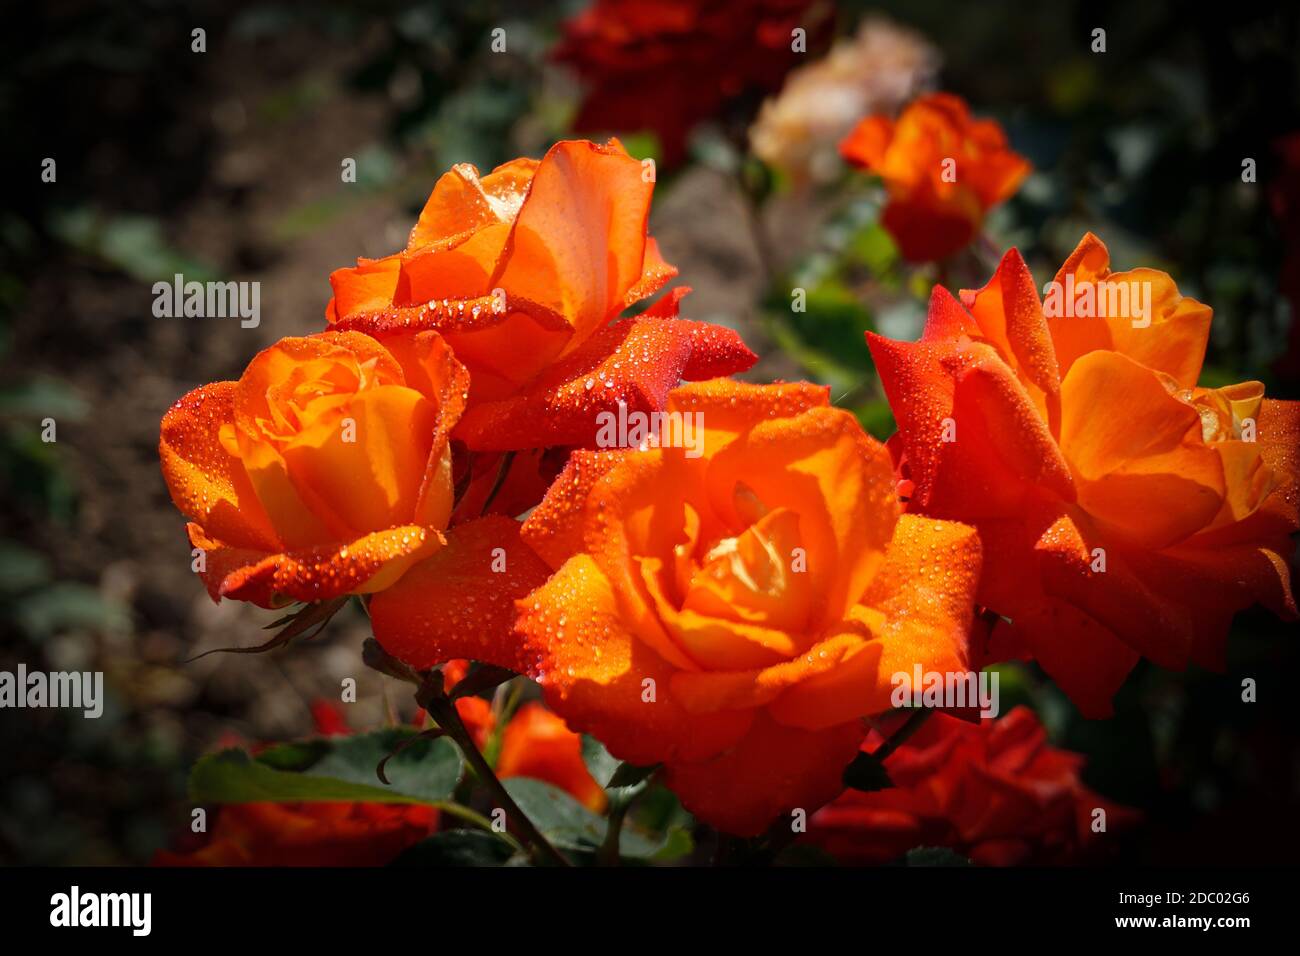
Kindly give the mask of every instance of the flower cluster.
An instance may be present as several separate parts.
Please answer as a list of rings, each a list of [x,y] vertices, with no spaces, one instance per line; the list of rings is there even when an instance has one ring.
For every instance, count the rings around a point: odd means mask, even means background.
[[[497,775],[549,779],[597,814],[612,801],[584,766],[578,733],[597,739],[616,760],[654,771],[698,820],[740,837],[760,836],[781,820],[812,817],[811,837],[852,857],[879,859],[918,843],[943,843],[984,862],[1069,857],[1087,844],[1087,816],[1105,803],[1079,785],[1077,760],[1050,748],[1027,710],[977,725],[944,716],[884,761],[893,789],[845,796],[845,768],[883,743],[873,728],[894,709],[900,674],[972,675],[994,662],[1034,658],[1086,715],[1100,717],[1140,656],[1166,668],[1221,667],[1232,614],[1257,602],[1294,619],[1289,561],[1298,515],[1300,405],[1265,399],[1262,384],[1198,385],[1213,313],[1153,268],[1114,272],[1102,241],[1087,234],[1042,292],[1017,250],[1008,251],[985,287],[956,294],[935,286],[924,331],[915,343],[866,335],[898,432],[882,445],[816,384],[736,382],[756,359],[733,330],[681,317],[682,288],[647,228],[655,176],[614,141],[560,141],[540,160],[516,159],[484,175],[464,164],[439,177],[403,251],[335,271],[323,330],[263,349],[236,381],[209,384],[181,398],[162,421],[161,466],[210,596],[276,607],[360,598],[391,672],[421,680],[422,702],[444,687],[435,670],[461,658],[533,679],[543,693],[502,728],[478,696],[458,700],[462,747],[492,739]],[[960,98],[937,93],[861,121],[841,144],[844,157],[881,177],[888,199],[882,221],[908,260],[942,260],[972,242],[988,210],[1011,195],[1030,170],[993,121],[973,120]],[[250,862],[269,832],[291,859],[311,859],[322,843],[364,847],[364,859],[387,858],[437,825],[433,810],[359,803],[229,807],[199,860]],[[666,4],[627,32],[621,3],[600,3],[571,27],[562,55],[590,72],[621,72],[629,59],[606,42],[637,46],[648,71],[680,5]],[[805,2],[743,5],[787,46],[789,20]],[[773,58],[760,76],[728,76],[716,95],[779,80],[785,60]],[[583,114],[595,126],[620,102],[612,92]],[[692,119],[667,117],[670,154]]]

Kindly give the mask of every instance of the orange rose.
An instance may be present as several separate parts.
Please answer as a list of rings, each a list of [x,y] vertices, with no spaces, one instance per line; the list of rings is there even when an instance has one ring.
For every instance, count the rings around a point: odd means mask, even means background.
[[[360,333],[346,332],[285,339],[256,355],[238,382],[220,382],[197,389],[180,400],[163,418],[160,451],[163,472],[175,504],[190,520],[189,535],[203,562],[198,568],[214,601],[223,596],[268,606],[379,591],[395,582],[412,564],[441,550],[453,500],[448,433],[462,412],[469,379],[443,340],[433,331],[413,336],[397,352]],[[518,532],[515,522],[495,517],[464,525],[455,533],[472,543],[492,540],[505,547]]]
[[[582,757],[580,735],[569,730],[561,719],[537,702],[529,702],[521,707],[505,727],[495,769],[500,778],[529,777],[549,783],[565,791],[594,812],[603,812],[607,801],[604,790],[590,774]]]
[[[811,817],[806,842],[823,847],[841,863],[863,865],[891,863],[915,847],[946,846],[982,865],[1066,864],[1086,862],[1102,856],[1111,833],[1137,821],[1137,812],[1109,802],[1083,785],[1080,778],[1083,757],[1049,746],[1046,733],[1032,710],[1019,706],[1000,719],[971,723],[940,713],[883,762],[894,787],[874,792],[849,791]],[[1094,812],[1106,811],[1106,833],[1093,832]],[[873,750],[882,742],[874,732],[868,746]]]
[[[912,261],[940,260],[962,249],[977,235],[987,211],[1012,196],[1032,168],[1028,161],[1008,148],[1004,130],[993,120],[973,120],[963,99],[948,93],[933,93],[915,99],[896,120],[877,114],[862,120],[841,144],[841,154],[850,162],[881,177],[889,198],[881,222],[894,238],[903,256]]]
[[[591,444],[597,412],[624,404],[648,411],[660,407],[668,390],[681,380],[724,375],[747,368],[756,359],[731,330],[677,318],[681,290],[636,318],[614,321],[625,308],[650,295],[676,275],[646,231],[654,178],[614,140],[603,147],[583,140],[556,143],[541,161],[517,159],[481,177],[472,165],[457,165],[438,180],[404,251],[331,274],[334,296],[325,313],[333,328],[359,330],[389,342],[426,328],[440,330],[472,377],[468,408],[454,435],[476,452]]]
[[[666,782],[701,819],[737,834],[758,833],[784,811],[815,808],[842,791],[841,773],[863,739],[861,716],[890,709],[891,675],[920,663],[925,670],[963,671],[980,550],[973,530],[954,523],[899,516],[887,453],[845,412],[829,407],[825,389],[809,385],[753,386],[720,380],[675,389],[666,406],[682,425],[700,429],[688,446],[576,453],[525,525],[524,538],[557,573],[519,603],[519,638],[453,636],[423,620],[418,584],[409,579],[372,602],[373,626],[382,643],[397,639],[427,660],[467,655],[529,673],[544,687],[548,704],[572,729],[596,735],[618,758],[640,764],[665,763]]]
[[[902,470],[912,486],[910,510],[976,524],[987,556],[978,601],[1007,618],[993,633],[993,656],[1034,656],[1088,716],[1106,716],[1113,694],[1141,655],[1172,669],[1192,663],[1221,670],[1228,623],[1235,612],[1258,601],[1289,619],[1297,614],[1287,561],[1296,527],[1300,403],[1265,400],[1259,382],[1211,390],[1196,387],[1209,331],[1210,308],[1181,295],[1167,274],[1145,269],[1111,274],[1105,247],[1089,233],[1047,288],[1047,313],[1020,254],[1008,252],[990,284],[957,300],[936,287],[921,342],[906,345],[868,333],[869,344],[899,426]]]

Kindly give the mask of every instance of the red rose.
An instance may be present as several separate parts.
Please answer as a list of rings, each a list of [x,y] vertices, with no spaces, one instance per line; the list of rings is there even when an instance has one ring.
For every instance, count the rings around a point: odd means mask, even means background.
[[[1101,852],[1113,839],[1112,832],[1136,821],[1136,811],[1111,803],[1084,786],[1079,779],[1084,757],[1048,745],[1045,731],[1032,711],[1018,706],[1003,718],[972,724],[941,713],[934,715],[912,738],[883,762],[895,787],[875,792],[849,791],[811,817],[807,841],[825,849],[843,863],[876,864],[891,862],[918,846],[945,846],[983,865],[1056,864],[1079,862]],[[1104,811],[1106,832],[1093,832],[1096,811]],[[881,744],[875,734],[863,746],[869,752]]]
[[[812,0],[665,0],[651,4],[640,0],[598,0],[584,12],[568,22],[554,58],[573,66],[589,88],[573,125],[578,132],[654,130],[660,140],[663,166],[676,165],[683,157],[690,129],[748,93],[766,94],[775,91],[804,54],[795,50],[795,29],[803,28],[806,50],[828,19]]]

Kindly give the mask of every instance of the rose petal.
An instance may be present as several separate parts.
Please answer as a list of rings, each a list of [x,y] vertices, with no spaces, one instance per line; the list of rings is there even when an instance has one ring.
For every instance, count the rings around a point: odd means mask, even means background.
[[[279,541],[257,497],[240,461],[226,450],[219,438],[220,429],[233,423],[236,382],[218,382],[190,392],[169,409],[162,421],[159,449],[163,475],[174,503],[181,513],[208,530],[213,536],[239,547],[264,550],[278,550]]]
[[[593,446],[599,427],[597,416],[604,412],[616,412],[621,401],[629,411],[646,413],[662,410],[668,392],[687,374],[729,374],[746,369],[757,359],[730,330],[681,319],[636,318],[619,321],[598,332],[572,354],[550,366],[536,380],[506,400],[484,402],[468,410],[456,434],[474,450],[504,450],[555,445]]]
[[[1102,318],[1062,314],[1048,319],[1063,377],[1078,358],[1096,349],[1122,352],[1140,365],[1170,374],[1184,389],[1196,386],[1208,341],[1213,310],[1196,301],[1180,295],[1172,279],[1165,273],[1145,268],[1117,274],[1110,271],[1108,249],[1093,233],[1087,233],[1054,277],[1063,297],[1067,277],[1073,275],[1076,290],[1081,283],[1147,283],[1151,290],[1151,315],[1141,318],[1131,304],[1126,314]]]
[[[723,831],[740,836],[756,836],[782,817],[788,825],[791,813],[800,809],[808,815],[843,792],[842,771],[856,754],[864,733],[855,722],[828,730],[812,732],[781,725],[760,711],[751,729],[736,746],[704,762],[671,761],[666,765],[665,782],[681,799],[685,807]]]
[[[619,759],[641,764],[715,753],[734,744],[747,731],[753,716],[742,711],[705,716],[690,716],[674,699],[671,692],[672,669],[652,649],[629,632],[610,582],[588,555],[576,555],[536,591],[518,602],[523,652],[531,661],[527,672],[543,686],[547,700],[573,730],[593,734]]]
[[[1222,461],[1201,437],[1201,419],[1194,407],[1171,396],[1155,374],[1117,352],[1092,352],[1075,361],[1062,385],[1062,416],[1060,445],[1075,472],[1080,504],[1115,540],[1156,549],[1181,541],[1206,526],[1222,507],[1225,491]]]
[[[191,544],[205,551],[206,570],[201,574],[214,601],[222,597],[251,602],[263,607],[278,607],[292,600],[307,602],[326,600],[352,593],[370,593],[384,589],[398,580],[412,564],[442,548],[444,538],[438,532],[418,526],[404,526],[368,534],[345,544],[316,547],[275,554],[231,547],[206,535],[196,524],[189,525]]]
[[[463,524],[447,533],[445,547],[407,572],[399,583],[372,597],[370,611],[374,635],[387,652],[419,670],[456,658],[464,657],[520,671],[525,669],[518,642],[510,635],[515,616],[514,602],[545,580],[550,570],[519,539],[518,522],[496,515]]]
[[[512,306],[563,317],[580,338],[585,338],[621,309],[626,293],[641,281],[645,257],[647,222],[654,183],[643,178],[641,164],[627,154],[616,140],[603,147],[586,141],[563,141],[552,146],[537,168],[529,190],[511,230],[507,252],[488,286],[507,289]]]
[[[823,728],[890,709],[895,673],[911,674],[918,663],[927,671],[957,673],[969,671],[972,657],[968,644],[974,598],[980,575],[981,547],[976,530],[965,525],[912,515],[901,516],[884,563],[852,618],[867,628],[868,642],[850,652],[840,665],[788,689],[772,707],[770,712],[781,722],[809,729]]]

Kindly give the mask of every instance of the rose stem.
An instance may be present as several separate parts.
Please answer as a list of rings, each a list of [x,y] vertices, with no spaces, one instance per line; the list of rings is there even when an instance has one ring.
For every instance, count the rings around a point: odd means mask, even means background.
[[[456,742],[477,776],[514,823],[527,843],[531,846],[535,860],[540,864],[566,866],[571,865],[546,839],[508,793],[484,757],[461,720],[452,700],[443,694],[429,699],[425,707],[441,729]]]
[[[917,731],[927,721],[934,711],[930,708],[922,707],[910,714],[904,724],[880,746],[871,754],[877,761],[883,761],[891,755]]]

